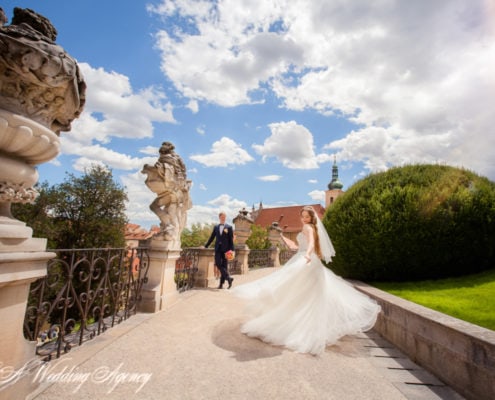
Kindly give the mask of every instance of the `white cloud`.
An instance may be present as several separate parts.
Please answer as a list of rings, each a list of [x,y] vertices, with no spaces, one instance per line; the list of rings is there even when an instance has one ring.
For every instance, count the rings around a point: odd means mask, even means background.
[[[257,153],[261,155],[265,161],[268,157],[274,157],[285,166],[292,169],[312,169],[318,167],[314,151],[313,138],[312,134],[303,126],[298,124],[294,121],[274,123],[269,125],[271,132],[271,136],[266,139],[263,145],[254,144],[253,147]]]
[[[207,202],[216,210],[216,214],[218,217],[218,212],[222,211],[226,212],[228,218],[232,219],[237,216],[238,212],[247,206],[246,202],[233,198],[227,194],[222,194],[214,199]]]
[[[308,183],[315,184],[319,182],[315,179],[310,179],[309,178]]]
[[[158,159],[159,155],[159,148],[155,146],[145,146],[139,150],[140,153],[152,156],[152,155],[157,157]]]
[[[81,156],[74,160],[73,167],[77,170],[82,171],[86,167],[92,164],[106,165],[113,169],[130,170],[141,169],[146,164],[154,164],[158,157],[132,157],[109,149],[99,145],[83,145],[75,146],[70,136],[66,135],[61,137],[60,140],[62,153],[68,155],[76,155]]]
[[[153,8],[154,12],[168,17],[180,15],[187,23],[186,28],[171,24],[157,35],[157,43],[162,53],[162,70],[184,96],[225,106],[232,106],[262,101],[265,92],[270,89],[287,109],[302,111],[313,110],[325,115],[338,115],[358,125],[339,140],[328,138],[329,147],[337,150],[340,158],[354,162],[364,162],[368,170],[378,170],[406,162],[443,162],[467,167],[495,179],[495,165],[492,161],[495,135],[491,135],[495,121],[492,105],[495,101],[495,78],[492,72],[495,63],[494,14],[489,2],[478,0],[392,2],[387,0],[365,1],[292,0],[236,2],[229,0],[209,1],[178,0],[165,2]],[[292,145],[286,152],[272,132],[272,137],[256,148],[263,157],[275,157],[289,168],[315,168],[322,156],[307,148],[294,155]]]
[[[199,107],[198,102],[194,100],[190,100],[186,107],[188,108],[195,114],[199,111]]]
[[[227,222],[232,223],[232,221],[238,214],[240,210],[247,207],[246,202],[233,198],[227,194],[223,194],[207,202],[208,205],[194,205],[187,213],[187,226],[190,227],[194,224],[211,224],[218,223],[218,215],[221,210],[227,214]]]
[[[80,172],[92,164],[106,165],[112,168],[126,170],[141,169],[145,163],[154,163],[158,155],[158,149],[149,146],[139,150],[145,154],[155,154],[155,157],[133,157],[108,148],[113,137],[137,139],[153,136],[153,122],[175,122],[172,113],[172,107],[170,103],[162,103],[166,95],[152,88],[148,88],[138,93],[134,93],[127,77],[114,72],[108,72],[101,68],[95,69],[86,63],[79,63],[87,85],[86,102],[84,110],[80,117],[73,122],[71,132],[60,137],[62,153],[66,155],[75,155],[80,157],[73,160],[73,167]]]
[[[325,201],[325,191],[319,190],[314,190],[308,193],[312,200],[317,201],[324,203]]]
[[[261,176],[256,179],[267,182],[272,182],[279,181],[283,177],[279,175],[267,175],[265,176]]]
[[[213,143],[211,150],[209,154],[190,155],[190,159],[200,163],[208,167],[226,167],[230,165],[242,165],[254,160],[242,147],[231,139],[223,136],[220,140]]]
[[[95,140],[104,143],[108,143],[111,137],[136,138],[151,137],[153,132],[153,122],[164,122],[175,123],[171,103],[163,101],[167,98],[164,93],[153,88],[147,88],[137,93],[133,92],[128,77],[114,72],[108,72],[101,68],[96,69],[85,63],[78,63],[87,85],[86,101],[83,113],[73,124],[70,136],[79,143],[88,144]]]
[[[157,196],[144,184],[145,176],[138,171],[130,174],[124,175],[121,178],[122,183],[126,189],[128,197],[127,209],[126,214],[131,222],[136,223],[148,229],[153,225],[160,226],[160,221],[157,215],[150,210],[149,206]]]

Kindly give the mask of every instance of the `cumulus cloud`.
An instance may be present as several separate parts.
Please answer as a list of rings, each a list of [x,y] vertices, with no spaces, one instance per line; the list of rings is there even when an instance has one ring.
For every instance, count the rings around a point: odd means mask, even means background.
[[[325,191],[319,190],[314,190],[308,193],[308,194],[311,199],[318,202],[325,203]]]
[[[73,140],[68,136],[63,136],[60,138],[62,153],[68,155],[76,155],[81,156],[74,160],[73,165],[74,169],[81,171],[93,164],[106,165],[112,169],[129,170],[141,169],[145,163],[152,164],[156,162],[157,156],[153,157],[133,157],[110,149],[99,145],[82,145],[74,146]]]
[[[204,135],[205,133],[205,127],[203,126],[198,126],[196,129],[197,133],[201,135]]]
[[[128,199],[126,214],[130,221],[138,221],[144,227],[150,228],[153,225],[160,225],[160,221],[157,215],[150,210],[149,206],[157,196],[145,184],[145,176],[138,171],[121,176],[121,180],[124,187],[125,187]]]
[[[288,122],[270,123],[271,136],[266,139],[263,145],[254,144],[253,147],[257,153],[261,155],[265,161],[268,157],[274,157],[286,167],[292,169],[312,169],[318,167],[314,151],[313,136],[304,126],[297,124],[294,120]]]
[[[261,176],[256,179],[267,182],[272,182],[279,181],[283,177],[279,175],[264,175],[266,176]]]
[[[231,107],[263,100],[269,91],[286,109],[298,111],[312,110],[320,114],[340,116],[357,126],[338,138],[329,138],[327,145],[338,153],[339,159],[365,163],[366,168],[373,171],[406,162],[442,162],[464,166],[495,178],[493,155],[495,135],[489,135],[495,122],[492,106],[495,102],[495,80],[492,70],[495,64],[494,13],[489,2],[482,0],[459,0],[428,2],[352,1],[254,0],[249,2],[180,0],[169,0],[149,9],[169,22],[180,15],[187,23],[180,25],[171,23],[155,37],[162,56],[162,70],[185,97]],[[282,150],[278,132],[256,149],[263,157],[275,157],[288,168],[315,168],[322,158],[315,159],[314,150],[307,147],[299,152],[289,143],[289,150]]]
[[[94,68],[86,63],[79,63],[82,72],[87,85],[85,108],[80,118],[75,121],[70,135],[82,143],[89,143],[94,140],[104,143],[108,142],[111,137],[134,138],[140,138],[151,137],[153,132],[153,122],[164,122],[175,123],[171,103],[166,101],[166,95],[157,89],[150,87],[135,93],[132,88],[128,77],[119,73],[106,71],[102,68]]]
[[[207,203],[216,208],[219,211],[223,211],[227,212],[229,216],[234,217],[239,213],[237,212],[248,205],[244,201],[236,199],[231,196],[227,194],[221,194],[221,195]]]
[[[199,154],[190,156],[191,160],[198,162],[208,167],[226,167],[230,165],[242,165],[255,160],[251,155],[238,144],[231,139],[223,136],[220,140],[213,143],[210,153],[206,154]]]
[[[112,168],[128,170],[141,168],[146,163],[155,162],[159,150],[150,147],[140,150],[145,154],[156,154],[153,160],[149,157],[132,157],[109,148],[112,137],[134,139],[153,137],[153,122],[165,122],[174,123],[171,103],[164,103],[165,95],[157,90],[150,88],[134,93],[127,77],[121,74],[106,71],[102,68],[94,68],[86,63],[79,63],[87,85],[86,102],[84,110],[80,117],[73,122],[71,132],[60,137],[62,153],[81,157],[74,159],[73,165],[76,170],[81,170],[92,164],[107,165]]]
[[[233,218],[237,216],[240,210],[247,207],[247,204],[243,201],[234,198],[227,194],[221,194],[221,195],[207,202],[207,205],[195,205],[187,212],[187,226],[189,227],[193,224],[211,224],[218,223],[218,215],[221,210],[226,213],[228,222],[232,223]]]

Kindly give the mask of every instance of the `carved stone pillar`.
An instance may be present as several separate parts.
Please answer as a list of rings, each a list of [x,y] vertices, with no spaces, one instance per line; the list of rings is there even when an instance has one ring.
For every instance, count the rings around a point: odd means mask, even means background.
[[[175,276],[176,262],[180,256],[180,249],[169,249],[168,243],[160,239],[152,239],[150,243],[148,279],[142,290],[142,299],[139,305],[139,310],[142,312],[154,313],[163,310],[177,300],[178,293],[175,281]]]
[[[235,228],[236,244],[236,248],[240,248],[247,247],[246,242],[249,237],[251,233],[251,227],[254,223],[252,219],[248,217],[248,212],[244,209],[238,212],[240,213],[233,219],[233,221]]]
[[[282,229],[279,227],[277,222],[273,222],[271,226],[269,227],[268,232],[268,239],[273,247],[278,247],[283,244],[282,243]]]
[[[196,276],[195,285],[197,287],[203,287],[218,286],[218,282],[217,284],[214,273],[214,248],[200,248],[199,250],[198,271]]]
[[[280,249],[277,247],[271,247],[270,250],[270,257],[273,267],[280,267]]]
[[[237,246],[236,245],[235,254],[235,258],[237,262],[241,265],[241,274],[247,274],[249,270],[248,255],[249,257],[250,250],[246,244],[245,246],[241,248],[237,248]]]
[[[67,55],[63,49],[54,43],[56,31],[47,19],[28,9],[15,8],[11,26],[3,26],[6,19],[0,8],[0,167],[0,334],[3,344],[0,348],[0,366],[3,372],[2,376],[0,398],[25,398],[36,386],[29,374],[36,367],[35,342],[28,342],[23,336],[23,324],[31,282],[46,275],[46,262],[56,254],[46,251],[46,239],[32,238],[32,229],[11,215],[11,203],[33,202],[38,194],[33,187],[38,180],[36,166],[52,159],[58,155],[60,147],[58,133],[64,130],[70,130],[70,122],[79,115],[83,107],[85,86],[75,61]],[[6,377],[6,371],[11,371],[12,375]],[[4,385],[10,379],[10,385]]]
[[[248,211],[244,209],[238,212],[239,213],[233,220],[235,227],[235,235],[236,239],[235,244],[236,260],[241,266],[241,274],[247,274],[249,269],[248,260],[248,256],[250,251],[248,246],[246,242],[249,237],[251,233],[251,227],[254,223],[252,219],[248,216]]]
[[[151,240],[150,249],[150,268],[148,274],[149,279],[143,288],[143,300],[141,306],[142,311],[151,312],[156,312],[165,308],[168,303],[174,302],[178,294],[175,281],[175,262],[180,257],[181,247],[180,235],[187,222],[187,210],[191,208],[192,204],[189,194],[191,181],[187,179],[186,168],[182,159],[174,150],[175,146],[169,142],[163,142],[159,150],[159,157],[156,163],[152,166],[145,164],[141,172],[147,175],[145,183],[149,189],[157,195],[156,199],[151,203],[150,208],[160,219],[160,232]]]

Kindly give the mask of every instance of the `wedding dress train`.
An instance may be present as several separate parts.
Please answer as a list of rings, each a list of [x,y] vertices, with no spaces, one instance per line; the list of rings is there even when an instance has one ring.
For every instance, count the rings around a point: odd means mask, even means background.
[[[270,344],[280,345],[301,353],[321,354],[326,346],[336,343],[340,337],[366,331],[374,327],[381,306],[324,266],[316,254],[312,253],[310,262],[304,257],[309,244],[304,234],[300,233],[297,238],[299,245],[299,251],[279,270],[259,280],[238,286],[233,290],[233,294],[247,300],[247,310],[255,317],[242,325],[241,331],[251,337],[257,337]]]

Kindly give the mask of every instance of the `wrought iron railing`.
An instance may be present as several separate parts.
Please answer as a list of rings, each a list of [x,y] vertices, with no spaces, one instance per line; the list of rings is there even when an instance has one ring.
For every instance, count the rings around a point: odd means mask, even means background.
[[[232,259],[234,260],[228,261],[228,269],[229,275],[241,274],[241,263],[236,259]]]
[[[181,292],[194,288],[198,266],[200,252],[200,248],[186,248],[181,251],[180,258],[176,261],[175,280],[176,286],[178,291]]]
[[[260,268],[273,267],[274,265],[273,259],[271,257],[272,249],[259,249],[255,250],[250,250],[248,257],[248,268]]]
[[[147,279],[149,264],[148,252],[146,248],[139,248],[131,250],[122,248],[111,248],[107,249],[84,249],[50,250],[57,253],[57,257],[49,261],[47,267],[47,276],[32,283],[24,324],[24,334],[27,339],[38,342],[36,353],[48,360],[69,351],[72,347],[77,346],[125,320],[137,312],[137,306],[141,298],[141,290]]]
[[[292,250],[284,249],[280,251],[279,256],[280,265],[284,265],[292,256],[296,254],[297,250]]]

